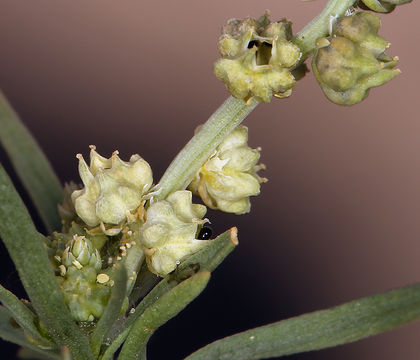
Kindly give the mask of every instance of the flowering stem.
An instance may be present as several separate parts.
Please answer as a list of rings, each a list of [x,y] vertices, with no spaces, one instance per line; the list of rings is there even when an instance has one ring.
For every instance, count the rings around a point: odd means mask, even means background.
[[[185,189],[201,166],[230,132],[244,120],[258,104],[258,101],[251,99],[249,103],[246,103],[242,100],[230,96],[216,111],[200,129],[174,159],[164,174],[156,188],[162,190],[154,197],[158,199],[164,199],[171,193],[178,190]]]
[[[353,6],[356,0],[330,0],[320,14],[317,16],[309,23],[294,37],[293,42],[302,50],[302,56],[299,62],[303,63],[307,58],[315,49],[315,43],[318,38],[326,36],[329,32],[331,20],[336,17],[343,16],[348,9]]]
[[[156,194],[155,199],[165,199],[170,193],[187,187],[200,167],[229,133],[245,119],[258,104],[258,101],[252,98],[248,104],[231,96],[226,100],[193,137],[175,158],[166,171],[155,189],[160,190]],[[323,11],[315,18],[301,31],[296,36],[292,41],[301,48],[302,53],[301,62],[305,61],[315,48],[315,43],[318,38],[328,34],[331,17],[341,16],[354,4],[356,0],[329,0]]]
[[[180,264],[174,272],[168,275],[163,279],[142,299],[133,312],[131,312],[121,328],[115,333],[109,336],[112,342],[106,350],[100,360],[112,360],[116,352],[126,339],[131,329],[136,322],[148,308],[152,307],[156,301],[172,289],[181,281],[191,275],[192,268],[198,266],[199,269],[205,269],[211,272],[215,270],[223,261],[234,249],[238,244],[237,229],[234,227],[220,235],[205,247]]]

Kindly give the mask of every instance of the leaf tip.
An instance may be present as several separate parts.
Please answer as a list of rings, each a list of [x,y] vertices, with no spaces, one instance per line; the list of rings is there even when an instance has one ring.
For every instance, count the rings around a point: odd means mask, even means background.
[[[233,245],[237,246],[239,244],[238,237],[237,235],[238,231],[237,227],[232,227],[230,230],[230,240]]]

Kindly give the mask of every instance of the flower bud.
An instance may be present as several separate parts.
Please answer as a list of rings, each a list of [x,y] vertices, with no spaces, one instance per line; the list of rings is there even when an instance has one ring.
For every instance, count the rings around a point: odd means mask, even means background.
[[[62,264],[66,266],[74,266],[78,267],[82,266],[91,266],[97,271],[101,270],[102,264],[100,255],[98,250],[93,248],[91,241],[84,236],[79,236],[75,235],[73,240],[71,244],[64,249],[62,256]]]
[[[56,271],[60,290],[73,318],[77,321],[92,321],[99,318],[102,314],[108,301],[110,293],[109,284],[99,283],[97,279],[99,275],[103,272],[101,256],[95,245],[103,246],[103,239],[104,235],[93,236],[88,234],[84,235],[72,234],[72,232],[78,228],[74,223],[68,234],[54,233],[52,236],[52,243],[57,248],[53,260]]]
[[[146,255],[146,260],[150,271],[160,276],[164,276],[174,270],[179,263],[184,259],[207,245],[208,241],[196,239],[198,227],[208,220],[202,218],[206,212],[206,206],[198,204],[192,204],[192,195],[190,191],[182,190],[170,194],[166,199],[151,204],[146,213],[146,221],[140,230],[140,239]]]
[[[215,74],[226,86],[230,93],[235,97],[246,100],[252,97],[262,102],[270,102],[273,95],[280,97],[287,97],[296,83],[291,71],[298,61],[301,55],[300,49],[290,41],[291,37],[291,23],[283,20],[271,24],[267,13],[258,19],[246,18],[242,20],[234,19],[229,21],[223,28],[223,33],[219,40],[218,45],[222,58],[217,61],[214,68]]]
[[[396,76],[401,71],[393,69],[397,63],[398,57],[392,58],[383,53],[390,44],[377,34],[380,26],[380,20],[375,14],[358,12],[352,15],[339,18],[334,25],[332,35],[328,38],[318,39],[318,49],[313,58],[312,65],[315,76],[325,94],[330,101],[340,105],[353,105],[363,100],[368,94],[370,88],[382,85]]]
[[[57,277],[59,283],[59,287],[63,295],[65,302],[69,308],[72,317],[77,321],[92,321],[101,317],[109,299],[110,293],[110,284],[102,284],[97,282],[98,273],[92,266],[83,266],[81,269],[73,265],[68,267],[66,273]]]
[[[359,5],[360,7],[365,9],[369,9],[376,12],[383,13],[387,13],[391,12],[395,9],[396,5],[400,5],[408,3],[412,1],[413,0],[361,0],[360,4]]]
[[[195,194],[200,195],[204,203],[211,208],[237,214],[242,214],[250,211],[250,202],[249,197],[258,195],[260,192],[260,183],[267,180],[258,176],[257,172],[265,166],[257,164],[261,152],[257,149],[252,149],[247,145],[248,135],[248,129],[244,126],[237,126],[225,139],[217,148],[214,154],[203,164],[189,188]]]
[[[91,145],[90,162],[90,166],[88,166],[80,154],[77,156],[79,160],[79,170],[80,176],[84,185],[84,189],[73,191],[72,198],[78,216],[89,226],[97,226],[102,222],[106,224],[119,224],[126,219],[127,212],[136,210],[139,206],[142,199],[142,195],[152,186],[152,172],[148,163],[142,159],[139,155],[133,155],[128,163],[123,161],[118,157],[118,152],[114,152],[111,158],[107,159],[101,156],[95,151],[95,147]]]

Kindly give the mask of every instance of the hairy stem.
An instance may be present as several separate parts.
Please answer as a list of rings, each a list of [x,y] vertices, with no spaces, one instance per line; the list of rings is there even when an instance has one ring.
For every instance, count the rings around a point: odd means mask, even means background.
[[[243,100],[229,97],[200,129],[179,153],[167,169],[156,188],[161,190],[155,197],[158,199],[164,199],[172,192],[186,188],[200,167],[216,148],[232,130],[242,122],[259,103],[253,99],[247,104]]]

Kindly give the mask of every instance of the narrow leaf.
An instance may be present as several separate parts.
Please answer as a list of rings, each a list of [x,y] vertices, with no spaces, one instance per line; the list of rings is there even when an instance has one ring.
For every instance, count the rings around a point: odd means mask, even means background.
[[[175,316],[200,294],[206,286],[210,278],[210,272],[206,270],[198,273],[184,281],[169,291],[155,302],[154,304],[147,308],[140,318],[135,322],[123,347],[119,356],[118,360],[130,360],[139,359],[144,356],[147,343],[155,330]]]
[[[28,192],[49,232],[60,229],[61,223],[57,209],[57,204],[61,203],[63,199],[63,191],[60,183],[49,162],[40,147],[36,141],[14,111],[0,90],[0,142],[6,151],[17,174]]]
[[[123,325],[115,335],[111,337],[112,341],[111,345],[107,348],[102,358],[104,360],[108,360],[112,359],[114,354],[125,340],[129,332],[131,327],[134,323],[143,313],[151,305],[167,292],[176,286],[179,282],[204,269],[211,271],[215,269],[238,244],[237,233],[237,228],[233,227],[213,240],[205,247],[190,257],[179,265],[175,272],[167,276],[158,283],[153,289],[140,303],[129,316]]]
[[[143,263],[137,275],[135,283],[131,292],[129,296],[129,306],[132,306],[138,303],[138,300],[145,297],[150,291],[152,289],[157,285],[162,278],[150,272],[145,261]]]
[[[363,298],[326,310],[314,312],[253,329],[216,341],[200,349],[184,360],[241,360],[262,359],[327,348],[356,341],[397,327],[420,318],[420,285],[415,285],[381,294]]]
[[[42,354],[26,347],[22,347],[18,350],[17,355],[17,359],[21,360],[49,360],[53,358],[50,355]],[[59,356],[58,354],[54,354],[53,360],[54,359],[58,359],[62,360]]]
[[[99,354],[102,342],[114,323],[120,315],[123,303],[126,295],[127,280],[128,282],[127,272],[124,266],[121,266],[117,269],[114,281],[114,285],[112,289],[110,298],[103,314],[97,324],[91,338],[91,347],[95,357]]]
[[[200,251],[193,255],[184,262],[179,266],[179,273],[183,272],[187,268],[192,266],[195,264],[199,264],[201,269],[206,269],[212,271],[216,269],[222,262],[233,250],[238,244],[237,228],[233,226],[232,228],[220,235],[212,241],[211,245],[207,246]]]
[[[38,332],[39,331],[35,325],[37,318],[35,314],[26,306],[12,293],[0,285],[0,301],[10,312],[13,317],[19,325],[21,327],[30,334],[32,338],[45,346],[54,346]]]
[[[60,356],[56,353],[54,351],[41,349],[37,346],[30,343],[25,336],[23,330],[20,328],[12,325],[14,322],[13,316],[11,314],[4,306],[0,306],[0,336],[3,340],[8,341],[27,348],[49,359],[54,359],[59,360]]]
[[[0,164],[0,219],[0,236],[5,244],[19,274],[21,280],[39,318],[57,344],[68,346],[75,360],[83,360],[94,359],[87,340],[71,317],[70,313],[65,304],[44,246],[44,237],[38,233],[23,203],[6,173]]]

